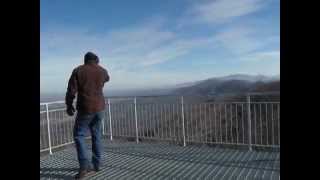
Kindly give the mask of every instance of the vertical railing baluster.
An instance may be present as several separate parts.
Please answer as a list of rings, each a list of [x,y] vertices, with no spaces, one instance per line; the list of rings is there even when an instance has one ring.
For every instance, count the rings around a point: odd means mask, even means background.
[[[266,129],[266,145],[269,145],[269,139],[268,135],[269,137],[268,122],[269,122],[268,119],[268,111],[267,106],[268,108],[268,103],[266,103],[265,106],[266,107],[265,110],[266,110],[265,115],[266,113],[265,117],[266,123],[265,121]]]
[[[225,135],[226,139],[225,137],[225,143],[228,143],[228,127],[227,112],[227,104],[228,103],[224,102],[224,113],[225,117],[224,115],[225,119]]]
[[[236,140],[237,138],[236,143],[239,144],[239,131],[238,116],[238,105],[236,102],[235,106],[236,104],[235,109],[235,114],[236,122],[235,120],[236,124]]]
[[[217,121],[218,117],[217,119],[216,108],[216,103],[212,104],[215,106],[213,106],[214,110],[214,122],[215,120],[214,125],[215,127],[214,128],[215,134],[214,143],[217,143],[218,141],[218,136],[217,125]]]
[[[231,143],[235,143],[233,141],[233,120],[232,105],[233,105],[231,101],[230,106],[230,122],[231,120],[230,125],[230,129]]]
[[[258,142],[257,137],[257,109],[256,111],[258,104],[254,103],[253,106],[254,121],[254,143],[257,143]]]
[[[113,140],[112,127],[111,111],[111,106],[110,99],[108,99],[108,110],[109,114],[108,112],[109,116],[109,123],[110,137],[111,142]]]
[[[220,138],[220,143],[222,143],[222,128],[221,115],[222,107],[221,109],[222,103],[220,103],[219,106],[219,126],[220,124],[219,128]]]
[[[136,104],[137,106],[136,98],[135,96],[134,100],[134,104],[135,114],[135,122],[136,136],[136,142],[139,143],[138,130],[137,114],[137,109]]]
[[[280,146],[280,103],[278,103],[277,108],[278,106],[277,111],[278,128],[278,143]]]
[[[207,114],[208,116],[207,111],[207,103],[205,103],[204,106],[205,110],[204,111],[205,115],[204,113],[204,121],[205,135],[205,142],[208,143],[207,134]]]
[[[181,100],[181,105],[182,111],[181,109],[182,121],[182,126],[183,140],[183,146],[185,147],[186,146],[185,131],[185,126],[184,111],[184,100],[182,95]]]
[[[105,121],[104,123],[105,119],[106,118],[102,119],[102,134],[104,138],[105,132]],[[105,111],[105,110],[104,109],[104,111]],[[105,114],[105,113],[104,112],[104,114]]]
[[[50,130],[50,122],[49,117],[48,104],[44,104],[46,105],[46,112],[47,122],[48,136],[49,148],[49,152],[51,156],[52,154],[51,139]]]
[[[178,130],[176,133],[176,122],[177,124],[175,117],[175,104],[176,106],[175,102],[173,105],[172,103],[172,118],[173,122],[172,120],[173,126],[173,141],[176,142],[177,140],[177,136],[176,136],[178,132]]]
[[[251,112],[250,103],[251,105],[250,98],[250,94],[248,94],[247,97],[247,113],[248,119],[247,117],[248,121],[248,136],[249,150],[252,151],[252,147],[251,136]]]
[[[274,121],[273,123],[274,119],[273,117],[274,115],[273,111],[274,105],[272,102],[271,107],[271,123],[272,137],[272,145],[275,145],[274,140],[274,135],[275,137],[274,133],[275,135],[274,130]]]

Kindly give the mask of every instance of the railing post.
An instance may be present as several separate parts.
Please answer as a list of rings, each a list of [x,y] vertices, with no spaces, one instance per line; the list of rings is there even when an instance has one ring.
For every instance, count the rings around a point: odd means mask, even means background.
[[[52,155],[52,149],[51,142],[50,127],[49,113],[48,108],[48,104],[44,104],[46,105],[46,112],[47,124],[48,136],[49,150],[50,155]]]
[[[248,119],[247,117],[248,121],[248,136],[249,150],[252,151],[252,142],[251,127],[251,103],[250,94],[247,94],[247,113]]]
[[[102,124],[102,129],[103,127],[102,132],[103,137],[105,134],[105,121],[104,123],[105,119],[103,119]]]
[[[104,135],[105,135],[105,116],[104,116],[104,119],[102,120],[102,134],[104,138]],[[104,112],[104,115],[105,115],[105,112]],[[104,110],[105,111],[105,110]]]
[[[182,126],[183,140],[183,146],[185,147],[186,146],[185,131],[185,126],[184,111],[184,100],[182,95],[181,98],[181,105],[182,111],[181,109],[182,121]]]
[[[108,99],[108,110],[109,114],[108,112],[109,116],[109,122],[110,136],[110,140],[112,141],[113,140],[112,131],[112,126],[111,111],[111,106],[110,99]]]
[[[134,97],[134,103],[135,117],[135,122],[136,136],[136,142],[139,143],[138,130],[137,114],[137,109],[136,104],[137,106],[136,97]]]

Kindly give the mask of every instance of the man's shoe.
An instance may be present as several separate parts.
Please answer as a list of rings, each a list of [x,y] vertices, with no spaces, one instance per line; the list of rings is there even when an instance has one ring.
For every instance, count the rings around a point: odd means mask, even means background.
[[[100,170],[100,168],[99,167],[95,167],[94,170],[95,172],[99,172]]]
[[[94,171],[88,170],[80,170],[78,174],[76,174],[75,179],[81,179],[93,173],[94,173]]]

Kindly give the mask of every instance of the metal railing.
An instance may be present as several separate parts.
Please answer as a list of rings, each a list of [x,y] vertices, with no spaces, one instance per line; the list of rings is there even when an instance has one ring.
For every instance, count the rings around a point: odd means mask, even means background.
[[[204,143],[210,145],[241,145],[248,146],[250,150],[254,147],[280,147],[280,101],[251,101],[252,95],[248,94],[245,101],[239,102],[207,101],[203,102],[193,101],[186,101],[187,97],[170,97],[171,101],[162,101],[164,97],[158,97],[147,101],[145,97],[108,98],[106,101],[105,118],[103,122],[103,135],[111,140],[115,138],[124,138],[137,142],[145,140],[167,141],[176,143],[185,146],[191,143]],[[71,117],[66,114],[63,100],[58,102],[40,103],[40,152],[49,151],[52,155],[52,149],[73,143],[73,126],[75,116]]]

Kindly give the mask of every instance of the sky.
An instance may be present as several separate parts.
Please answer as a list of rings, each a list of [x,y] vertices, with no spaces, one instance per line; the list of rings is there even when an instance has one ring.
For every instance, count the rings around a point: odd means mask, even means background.
[[[100,64],[107,69],[110,75],[110,82],[106,85],[107,89],[114,90],[160,87],[233,74],[270,75],[280,75],[280,0],[135,0],[68,0],[40,0],[40,93],[60,93],[66,91],[67,83],[73,69],[83,63],[85,52],[92,51],[99,56]]]

